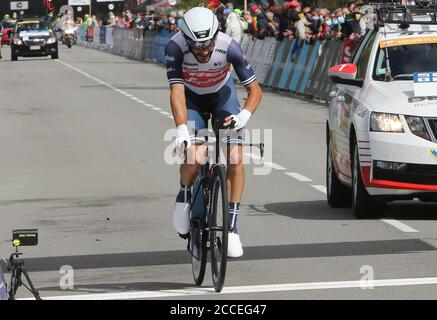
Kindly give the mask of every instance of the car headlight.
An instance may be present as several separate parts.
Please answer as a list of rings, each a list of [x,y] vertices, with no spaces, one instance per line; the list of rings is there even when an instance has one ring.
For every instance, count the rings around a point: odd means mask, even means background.
[[[13,43],[16,45],[22,45],[23,43],[24,42],[20,39],[17,38],[13,39]]]
[[[412,133],[418,136],[427,140],[431,140],[426,128],[423,120],[421,117],[409,116],[405,116],[406,121]]]
[[[49,39],[48,37],[47,44],[51,44],[55,43],[57,39],[55,38],[57,37],[50,37]]]
[[[383,132],[402,133],[404,132],[402,123],[400,119],[399,115],[395,114],[382,113],[372,112],[370,118],[370,131]]]

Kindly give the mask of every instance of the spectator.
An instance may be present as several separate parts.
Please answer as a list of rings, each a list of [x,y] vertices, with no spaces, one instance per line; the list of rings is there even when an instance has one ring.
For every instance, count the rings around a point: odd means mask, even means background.
[[[304,41],[311,43],[317,40],[341,40],[345,38],[353,38],[362,36],[367,28],[373,23],[374,17],[367,16],[368,11],[361,13],[362,0],[349,1],[343,7],[330,12],[327,8],[314,6],[314,0],[289,0],[280,5],[278,0],[258,0],[254,3],[249,3],[249,11],[244,12],[235,6],[231,1],[207,0],[204,5],[216,12],[219,22],[219,29],[229,35],[238,42],[241,42],[243,33],[249,33],[260,40],[266,37],[275,37],[279,42],[285,38],[289,40],[298,39],[297,46],[293,46],[292,52],[301,47]],[[120,28],[132,28],[143,32],[150,31],[155,31],[165,28],[172,32],[180,31],[179,25],[183,18],[184,10],[170,11],[160,15],[151,10],[144,14],[133,15],[129,10],[125,10],[120,17],[115,17],[114,12],[109,13],[104,25]],[[83,23],[85,30],[90,24],[87,17]]]
[[[237,14],[237,15],[239,19],[242,26],[243,32],[243,33],[246,32],[247,28],[247,22],[243,17],[243,12],[242,10],[237,8],[237,9],[232,10]]]
[[[231,37],[238,43],[240,43],[243,35],[243,26],[240,20],[240,17],[236,12],[232,11],[228,15],[226,21],[226,34],[227,34]]]
[[[269,29],[269,25],[267,21],[264,17],[260,9],[257,5],[251,5],[250,8],[251,13],[254,19],[253,29],[253,33],[251,32],[255,36],[260,39],[264,39],[267,34]]]
[[[182,22],[185,11],[183,10],[179,10],[177,13],[176,24],[177,22],[177,26],[180,30],[181,22]]]
[[[311,25],[307,18],[310,14],[310,10],[312,10],[308,7],[305,7],[301,13],[297,13],[297,15],[299,19],[296,21],[294,26],[296,31],[296,36],[298,39],[305,40],[307,36],[310,31],[309,26]]]
[[[179,30],[178,26],[177,28],[176,19],[173,17],[169,17],[168,20],[169,27],[168,28],[170,32],[178,32]]]
[[[107,24],[104,26],[109,27],[116,27],[117,23],[116,25],[116,19],[115,15],[111,10],[108,14],[108,17]]]
[[[219,23],[219,29],[220,31],[225,33],[226,31],[226,17],[224,12],[225,8],[222,6],[218,6],[220,7],[217,7],[215,12]]]

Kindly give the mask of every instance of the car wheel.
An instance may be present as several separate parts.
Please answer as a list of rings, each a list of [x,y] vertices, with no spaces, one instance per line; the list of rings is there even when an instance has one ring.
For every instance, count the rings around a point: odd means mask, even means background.
[[[352,208],[354,216],[359,219],[376,218],[381,215],[385,207],[385,203],[381,202],[376,202],[368,193],[364,185],[361,173],[359,158],[359,153],[357,143],[355,140],[354,142],[352,153]]]
[[[333,164],[332,151],[332,143],[330,138],[327,144],[326,178],[327,194],[327,199],[328,203],[332,208],[347,207],[351,205],[351,189],[343,184],[338,178],[335,172]]]
[[[51,58],[54,59],[58,59],[58,51],[55,52],[55,53],[51,55]]]
[[[17,61],[18,59],[17,55],[12,53],[11,54],[11,60],[13,61]]]

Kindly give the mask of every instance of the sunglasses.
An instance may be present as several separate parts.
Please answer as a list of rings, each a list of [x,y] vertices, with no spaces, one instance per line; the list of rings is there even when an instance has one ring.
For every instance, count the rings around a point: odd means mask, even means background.
[[[215,37],[212,39],[201,42],[194,41],[191,39],[187,37],[185,37],[185,39],[189,48],[196,51],[200,51],[203,50],[208,49],[214,46],[216,41],[216,37]]]

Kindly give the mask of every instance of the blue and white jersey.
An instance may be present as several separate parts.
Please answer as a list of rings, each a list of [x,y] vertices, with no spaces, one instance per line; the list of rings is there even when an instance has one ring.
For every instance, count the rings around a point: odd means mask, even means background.
[[[172,37],[166,46],[165,50],[167,69],[167,75],[169,84],[182,83],[190,90],[199,95],[214,93],[221,89],[230,77],[230,66],[232,65],[239,79],[243,85],[248,85],[257,79],[239,44],[229,36],[221,32],[218,33],[214,50],[208,62],[201,64],[189,50],[184,37],[180,31],[177,34]]]

